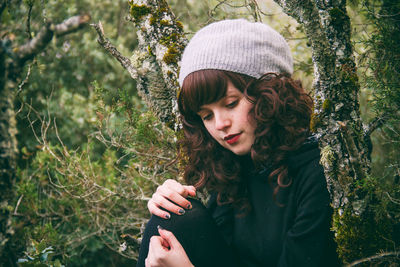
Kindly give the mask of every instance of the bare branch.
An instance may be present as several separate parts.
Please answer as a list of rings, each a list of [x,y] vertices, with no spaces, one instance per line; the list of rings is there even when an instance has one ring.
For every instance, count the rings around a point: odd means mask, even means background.
[[[365,137],[369,137],[375,130],[381,127],[387,122],[390,117],[390,114],[386,113],[381,116],[376,117],[375,119],[371,121],[368,125],[364,127],[364,135]]]
[[[52,39],[54,35],[58,36],[62,36],[69,33],[73,32],[83,27],[90,19],[90,15],[83,15],[81,16],[75,16],[65,20],[61,23],[56,25],[49,23],[40,30],[36,37],[16,49],[16,56],[19,60],[19,65],[22,66],[26,61],[31,59],[46,47]]]
[[[29,40],[31,40],[32,39],[30,23],[31,21],[31,17],[33,5],[34,2],[33,1],[31,2],[28,1],[28,15],[26,25],[26,30]]]
[[[18,88],[17,95],[22,91],[22,87],[28,82],[31,72],[32,65],[33,65],[35,61],[33,61],[33,63],[32,61],[30,65],[29,63],[28,70],[26,76],[22,82],[18,85]],[[17,115],[19,112],[18,110]]]
[[[397,258],[397,261],[395,262],[399,262],[400,260],[400,251],[394,251],[392,252],[380,253],[376,255],[358,260],[353,262],[346,266],[347,267],[357,266],[358,265],[363,263],[377,261],[377,260],[382,261],[388,260],[388,258],[392,258],[393,259]]]
[[[53,30],[54,34],[58,37],[74,32],[83,27],[89,22],[91,18],[89,15],[85,14],[86,15],[75,16],[67,19],[62,22],[62,23],[54,25],[51,26],[51,30]]]
[[[111,42],[106,38],[101,22],[99,20],[99,23],[95,24],[89,24],[93,27],[94,27],[98,34],[98,38],[97,40],[100,45],[111,55],[118,60],[123,67],[128,71],[133,79],[136,79],[138,76],[138,72],[133,66],[129,58],[123,56]]]

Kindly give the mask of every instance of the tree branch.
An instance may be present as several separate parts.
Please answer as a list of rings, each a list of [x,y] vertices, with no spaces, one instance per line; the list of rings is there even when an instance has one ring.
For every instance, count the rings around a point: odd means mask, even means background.
[[[28,37],[29,41],[30,40],[32,39],[30,23],[31,21],[32,7],[33,9],[33,2],[29,2],[28,0],[28,15],[26,23],[26,30]]]
[[[368,125],[364,127],[364,137],[370,137],[371,134],[377,129],[381,127],[389,120],[390,116],[390,114],[389,113],[385,113],[381,116],[379,116],[373,119]]]
[[[129,58],[124,57],[112,43],[106,37],[101,23],[99,20],[99,23],[95,24],[90,24],[90,26],[94,27],[98,34],[98,38],[97,40],[100,45],[111,55],[118,60],[123,67],[128,71],[133,79],[135,79],[138,77],[138,73],[137,69],[134,68]]]
[[[16,49],[16,58],[18,59],[18,63],[21,67],[27,60],[33,59],[32,58],[45,48],[52,39],[54,35],[58,36],[62,36],[69,33],[73,32],[83,27],[90,19],[90,15],[83,15],[79,16],[75,16],[65,20],[62,23],[54,25],[49,23],[40,30],[36,37]]]
[[[400,258],[400,251],[392,251],[394,252],[390,252],[382,253],[369,257],[358,260],[353,262],[346,266],[347,267],[357,266],[357,265],[368,262],[372,262],[378,260],[384,261],[388,259],[389,258],[398,258],[400,261],[399,256]]]
[[[61,23],[60,24],[52,25],[51,29],[53,30],[55,35],[58,37],[74,32],[79,29],[83,27],[89,22],[91,18],[89,15],[85,14],[85,15],[76,16],[69,18],[65,20]]]

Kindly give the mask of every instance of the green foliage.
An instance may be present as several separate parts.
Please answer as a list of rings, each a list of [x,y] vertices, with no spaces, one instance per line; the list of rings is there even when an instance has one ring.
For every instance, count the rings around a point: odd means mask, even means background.
[[[94,81],[94,89],[86,102],[74,101],[75,113],[71,113],[71,117],[80,112],[78,107],[84,107],[85,113],[82,117],[96,129],[88,137],[87,143],[83,143],[80,149],[71,150],[60,141],[56,144],[46,141],[46,135],[42,135],[41,151],[36,153],[31,162],[29,169],[20,170],[20,181],[17,186],[17,192],[22,200],[18,207],[18,213],[24,216],[16,222],[16,228],[21,239],[29,240],[53,247],[57,255],[62,255],[62,261],[69,265],[92,264],[90,259],[95,259],[97,266],[110,264],[110,260],[97,255],[108,248],[127,258],[136,259],[138,251],[138,240],[141,234],[141,228],[146,221],[148,214],[146,203],[157,185],[167,178],[176,178],[178,174],[177,169],[170,165],[175,156],[175,134],[163,125],[149,112],[141,113],[138,106],[124,90],[118,90],[118,95],[108,91]],[[104,146],[101,154],[93,148]],[[84,252],[86,263],[81,258]],[[130,244],[122,250],[126,243]],[[125,262],[121,259],[116,262]],[[111,101],[107,106],[106,101]],[[97,118],[93,119],[95,113]]]
[[[43,248],[43,245],[40,243],[32,242],[32,246],[29,250],[30,250],[30,253],[26,253],[26,258],[20,259],[18,259],[18,265],[24,267],[47,267],[45,266],[52,267],[64,267],[58,259],[54,260],[54,262],[51,258],[54,253],[53,247],[49,247]]]
[[[26,258],[20,259],[18,261],[19,266],[24,267],[47,267],[45,266],[52,267],[64,267],[64,265],[57,259],[53,261],[51,258],[54,253],[52,246],[44,248],[43,247],[40,243],[35,243],[34,241],[30,250],[33,250],[28,254],[27,252]]]
[[[382,176],[385,183],[393,183],[396,176],[400,174],[400,133],[399,121],[400,97],[400,77],[397,72],[400,68],[400,48],[398,44],[400,43],[400,5],[397,1],[383,0],[370,0],[361,2],[365,5],[358,6],[361,11],[361,21],[357,21],[355,25],[366,25],[359,29],[357,42],[360,50],[359,63],[360,70],[359,74],[362,87],[362,109],[365,121],[370,121],[372,117],[376,117],[385,121],[385,125],[374,133],[371,137],[374,149],[372,155],[373,164],[372,173],[377,176]]]
[[[372,0],[366,2],[366,15],[368,20],[373,23],[374,29],[371,37],[367,42],[366,64],[369,66],[370,74],[366,79],[366,84],[368,88],[373,89],[374,100],[373,104],[378,114],[382,112],[388,112],[393,114],[397,113],[400,107],[400,77],[397,72],[400,68],[400,49],[399,45],[400,41],[400,3],[386,0],[376,1]]]

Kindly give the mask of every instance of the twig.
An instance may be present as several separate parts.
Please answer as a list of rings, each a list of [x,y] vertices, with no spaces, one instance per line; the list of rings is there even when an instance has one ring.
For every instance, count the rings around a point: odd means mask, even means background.
[[[390,117],[390,115],[391,114],[385,113],[381,116],[379,116],[377,117],[366,126],[364,130],[364,135],[365,137],[369,137],[375,130],[383,126],[387,121]]]
[[[260,14],[260,9],[258,5],[257,1],[253,0],[250,0],[247,4],[248,8],[250,8],[251,12],[253,17],[256,22],[262,22],[262,18]]]
[[[394,258],[399,258],[400,255],[400,251],[395,251],[391,252],[388,252],[382,253],[369,257],[358,260],[353,262],[346,266],[346,267],[350,267],[358,265],[362,263],[375,261],[380,259],[393,257]],[[400,259],[398,259],[397,263],[398,261],[399,263]]]
[[[31,62],[33,63],[29,64],[28,69],[26,76],[23,81],[19,84],[18,89],[19,90],[15,93],[18,95],[22,90],[22,87],[27,83],[30,76],[31,70],[32,65],[36,62]],[[21,111],[16,112],[18,113]]]
[[[15,215],[19,214],[17,213],[18,209],[23,197],[24,197],[23,193],[18,200],[16,206],[14,210],[14,215]]]
[[[386,194],[388,196],[389,200],[396,204],[400,205],[400,199],[396,199],[391,196],[390,195],[387,191]]]
[[[32,1],[27,1],[29,7],[28,10],[28,15],[26,25],[26,31],[28,35],[28,39],[31,40],[32,38],[30,24],[31,16],[33,5],[34,2]]]
[[[133,79],[136,79],[138,76],[138,70],[133,67],[131,62],[129,58],[123,56],[113,44],[106,38],[101,22],[99,20],[99,23],[95,24],[89,24],[93,27],[94,27],[98,34],[98,38],[97,40],[100,45],[111,55],[118,60],[123,67],[128,71]]]

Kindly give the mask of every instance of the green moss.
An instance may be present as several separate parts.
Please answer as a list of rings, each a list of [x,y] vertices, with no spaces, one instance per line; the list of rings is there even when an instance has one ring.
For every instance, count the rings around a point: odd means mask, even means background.
[[[331,16],[331,21],[334,26],[339,26],[346,22],[348,19],[348,18],[344,12],[338,8],[333,8],[328,11],[330,16]]]
[[[161,38],[160,43],[165,45],[168,46],[172,44],[177,42],[180,36],[179,34],[174,32],[167,36],[162,37],[162,40]]]
[[[164,19],[160,21],[160,25],[164,26],[168,26],[169,24],[168,20],[164,20]]]
[[[157,20],[156,16],[152,15],[154,16],[151,16],[149,22],[150,22],[150,26],[151,24],[152,26],[156,24]]]
[[[325,99],[325,100],[322,105],[322,108],[324,112],[328,112],[329,113],[331,111],[332,105],[331,101],[329,99]]]
[[[373,212],[366,212],[361,216],[355,216],[351,214],[350,208],[345,208],[340,212],[336,210],[333,217],[333,229],[336,233],[336,241],[338,245],[338,249],[337,250],[340,258],[346,263],[378,253],[382,248],[388,248],[394,244],[390,244],[392,228],[390,220],[386,217],[377,217]]]
[[[167,13],[168,11],[168,10],[167,6],[163,6],[165,7],[161,7],[159,10],[159,13]]]
[[[321,125],[322,127],[322,121],[319,115],[314,113],[311,115],[310,126],[310,130],[313,132],[317,132],[317,130]]]
[[[181,21],[176,21],[176,23],[177,27],[181,30],[183,30],[183,25]]]
[[[348,62],[346,62],[342,63],[341,70],[341,77],[343,78],[344,82],[349,83],[354,85],[358,85],[358,78],[355,66],[354,67],[354,63],[352,60],[348,59]]]
[[[344,14],[343,11],[338,8],[333,8],[328,11],[330,16],[333,17],[338,17],[343,15]]]
[[[152,50],[150,45],[148,45],[147,49],[149,54],[153,56],[154,54]]]
[[[178,60],[178,51],[174,46],[170,46],[172,47],[169,47],[163,58],[163,61],[168,64],[177,64]]]
[[[140,5],[132,4],[130,9],[130,13],[133,18],[137,21],[138,21],[144,16],[151,13],[151,8],[147,6],[143,5]]]

